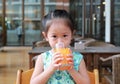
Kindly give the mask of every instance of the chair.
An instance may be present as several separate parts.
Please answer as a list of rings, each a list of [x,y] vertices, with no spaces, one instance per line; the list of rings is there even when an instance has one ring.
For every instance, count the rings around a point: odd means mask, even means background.
[[[99,41],[95,40],[97,41],[91,41],[87,43],[86,44],[87,47],[115,47],[115,45],[101,41]]]
[[[87,47],[106,47],[111,48],[115,47],[115,45],[101,41],[95,40],[97,41],[93,41],[86,44]],[[106,61],[108,62],[104,63],[100,61],[99,62],[100,66],[99,64],[99,69],[100,75],[99,73],[100,79],[101,82],[101,76],[102,78],[101,74],[102,76],[101,72],[103,68],[107,68],[107,69],[111,70],[111,61]]]
[[[16,84],[30,84],[30,79],[34,69],[31,69],[26,71],[20,70],[18,70],[17,73]],[[90,75],[91,84],[99,84],[99,80],[98,71],[96,68],[93,72],[88,71],[89,77]]]
[[[90,44],[90,43],[95,41],[95,39],[89,38],[85,38],[77,41],[76,39],[76,42],[74,44],[74,48],[77,49],[81,49],[84,50],[87,46],[88,48],[88,44]]]
[[[112,72],[109,74],[104,75],[105,79],[111,84],[119,84],[120,82],[120,54],[116,54],[118,55],[114,55],[110,57],[106,58],[100,57],[100,60],[105,63],[106,61],[110,61],[111,59],[112,63]]]
[[[98,69],[94,69],[93,72],[88,71],[88,74],[90,78],[90,84],[99,84],[99,76]]]
[[[48,41],[44,40],[40,41],[37,41],[33,42],[33,44],[32,48],[39,47],[49,47],[49,45]]]
[[[17,73],[16,84],[30,84],[30,80],[34,69],[29,69],[31,70],[24,71],[20,69],[17,71]]]

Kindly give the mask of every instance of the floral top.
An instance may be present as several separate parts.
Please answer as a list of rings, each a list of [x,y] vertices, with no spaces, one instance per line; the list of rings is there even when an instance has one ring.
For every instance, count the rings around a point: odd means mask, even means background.
[[[68,72],[66,70],[62,71],[56,70],[49,80],[48,80],[47,84],[75,84],[74,80],[72,78]],[[42,56],[44,64],[44,70],[50,65],[52,57],[52,52],[51,51],[47,51],[43,53],[42,52]],[[78,71],[79,65],[81,61],[83,58],[83,56],[78,52],[73,52],[74,67],[74,68],[77,72]]]

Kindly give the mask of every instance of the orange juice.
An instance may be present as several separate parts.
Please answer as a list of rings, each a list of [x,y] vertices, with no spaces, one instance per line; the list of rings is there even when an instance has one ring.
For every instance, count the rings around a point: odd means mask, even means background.
[[[71,65],[70,65],[68,60],[65,58],[68,58],[68,55],[72,53],[71,52],[70,48],[58,48],[54,50],[56,51],[54,52],[60,52],[62,55],[63,59],[64,60],[60,61],[62,65],[63,66],[59,67],[59,70],[67,70],[71,68]]]

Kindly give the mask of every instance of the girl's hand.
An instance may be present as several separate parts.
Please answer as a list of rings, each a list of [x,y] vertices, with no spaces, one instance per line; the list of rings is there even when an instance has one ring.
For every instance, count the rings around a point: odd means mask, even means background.
[[[74,67],[73,55],[71,54],[69,54],[67,58],[68,64],[72,65],[71,66],[71,68],[69,70],[73,69]]]
[[[58,52],[57,52],[53,53],[53,55],[51,64],[51,68],[54,70],[58,70],[61,65],[60,61],[64,60],[63,59],[60,53]]]

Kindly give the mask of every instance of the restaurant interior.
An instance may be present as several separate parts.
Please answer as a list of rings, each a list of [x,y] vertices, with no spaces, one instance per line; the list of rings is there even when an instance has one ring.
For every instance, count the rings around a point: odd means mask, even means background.
[[[31,73],[24,78],[28,81],[24,83],[21,74],[27,74],[23,71],[27,71],[33,69],[38,55],[50,49],[50,47],[48,43],[44,38],[42,34],[43,29],[41,25],[41,19],[49,12],[54,10],[55,9],[64,9],[68,11],[71,15],[74,21],[74,26],[76,29],[73,39],[71,43],[71,49],[74,51],[80,52],[84,57],[85,62],[88,72],[93,73],[93,76],[89,76],[91,77],[91,82],[93,79],[94,83],[91,84],[119,84],[120,80],[120,73],[119,75],[120,69],[120,13],[120,1],[118,0],[0,0],[0,84],[29,84],[30,77],[28,77]],[[17,36],[17,28],[21,28],[22,33],[21,37]]]

